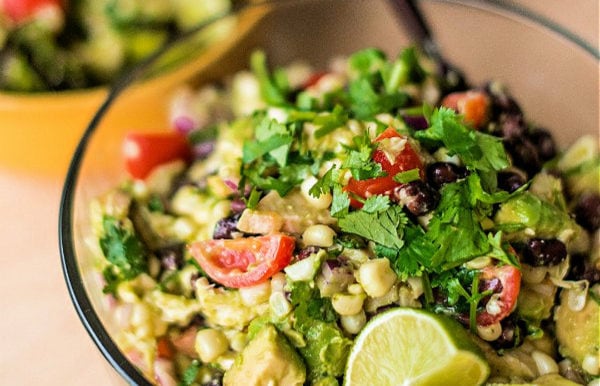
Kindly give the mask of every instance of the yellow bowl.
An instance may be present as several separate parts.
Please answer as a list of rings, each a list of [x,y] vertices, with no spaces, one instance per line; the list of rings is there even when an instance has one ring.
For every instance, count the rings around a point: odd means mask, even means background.
[[[0,168],[9,169],[36,175],[63,176],[66,171],[76,145],[84,130],[107,97],[109,92],[108,86],[94,89],[33,94],[11,93],[0,93],[0,126],[2,133],[0,144]],[[163,129],[167,121],[168,105],[173,90],[178,86],[192,79],[196,73],[209,74],[213,65],[233,47],[246,37],[268,11],[268,7],[253,7],[238,14],[235,18],[231,17],[219,21],[222,34],[209,42],[208,47],[192,57],[181,59],[158,74],[127,89],[119,96],[119,101],[103,118],[100,126],[119,131],[140,127],[151,130]],[[184,40],[189,43],[189,37]],[[194,52],[188,49],[184,52]]]

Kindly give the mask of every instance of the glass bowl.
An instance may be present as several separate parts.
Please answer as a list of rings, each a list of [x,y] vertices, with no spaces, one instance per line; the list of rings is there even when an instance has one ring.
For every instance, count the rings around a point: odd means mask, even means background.
[[[421,0],[419,4],[445,57],[452,63],[462,69],[474,86],[493,79],[503,82],[519,102],[529,119],[552,131],[561,147],[565,147],[584,134],[599,135],[598,52],[561,28],[540,17],[498,2]],[[136,384],[150,383],[126,358],[111,338],[115,326],[102,295],[101,285],[94,272],[94,255],[86,242],[89,229],[88,214],[90,200],[119,183],[124,176],[120,156],[122,139],[126,130],[167,128],[166,116],[157,114],[149,125],[143,114],[152,114],[152,105],[133,107],[125,102],[127,93],[140,85],[134,78],[145,72],[142,67],[138,72],[110,94],[85,131],[74,153],[65,182],[61,203],[59,237],[65,279],[76,310],[89,334],[106,359],[125,381]],[[322,66],[332,57],[347,54],[365,47],[379,47],[391,55],[412,42],[407,29],[400,25],[387,1],[348,1],[324,0],[320,1],[280,1],[270,5],[248,9],[243,12],[258,12],[251,33],[236,42],[236,47],[206,61],[190,82],[198,85],[247,67],[249,54],[254,47],[264,48],[273,64],[284,64],[303,57],[316,66]],[[132,108],[127,125],[116,127],[110,124],[111,113]],[[157,89],[155,94],[168,99],[170,90]]]

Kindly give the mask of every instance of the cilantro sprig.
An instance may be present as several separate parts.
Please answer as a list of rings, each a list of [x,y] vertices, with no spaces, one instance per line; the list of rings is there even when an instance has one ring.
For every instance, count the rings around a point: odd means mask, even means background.
[[[144,245],[137,237],[134,231],[132,224],[120,220],[111,216],[104,216],[102,223],[103,227],[103,235],[98,242],[105,257],[111,264],[104,269],[103,274],[106,284],[103,292],[110,293],[114,293],[119,282],[132,279],[147,270],[147,262]]]
[[[465,126],[460,116],[452,110],[444,107],[440,107],[429,114],[430,127],[425,130],[415,132],[414,137],[431,148],[443,146],[448,149],[450,155],[458,155],[467,168],[480,174],[489,188],[495,187],[495,173],[509,166],[509,160],[500,138],[473,130]]]
[[[394,205],[387,205],[381,206],[379,201],[379,206],[376,211],[370,213],[364,210],[355,211],[348,214],[339,220],[338,225],[342,231],[358,235],[363,237],[391,250],[397,251],[404,246],[403,235],[403,226],[407,223],[407,218],[400,206]]]

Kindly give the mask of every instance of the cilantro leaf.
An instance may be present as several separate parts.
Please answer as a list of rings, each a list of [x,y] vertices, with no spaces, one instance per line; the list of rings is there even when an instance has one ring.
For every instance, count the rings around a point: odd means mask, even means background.
[[[359,180],[363,180],[387,175],[385,174],[380,164],[372,160],[372,155],[376,145],[369,139],[367,132],[363,135],[355,136],[353,139],[353,147],[348,149],[348,154],[341,166],[343,168],[349,169],[354,179]]]
[[[320,138],[328,134],[338,128],[342,126],[346,123],[348,119],[348,115],[341,105],[336,105],[331,113],[323,113],[314,117],[312,121],[314,125],[320,126],[314,134],[315,138]]]
[[[431,266],[431,258],[436,250],[435,246],[430,241],[421,227],[410,223],[404,230],[404,237],[406,241],[406,245],[400,250],[396,258],[392,260],[393,266],[400,278],[405,279],[410,276],[414,276],[419,275],[423,268]]]
[[[506,264],[515,266],[516,267],[521,267],[517,256],[507,250],[508,248],[508,244],[502,242],[502,232],[498,231],[495,235],[488,234],[488,241],[492,249],[488,254],[488,256]]]
[[[301,177],[290,173],[285,174],[282,176],[268,174],[273,170],[272,165],[267,162],[264,162],[259,165],[252,165],[252,167],[247,167],[243,169],[243,174],[251,184],[253,187],[263,191],[268,191],[273,190],[277,191],[280,196],[283,197],[291,190],[302,181]]]
[[[255,130],[256,139],[244,141],[242,160],[245,163],[250,163],[268,154],[276,161],[279,166],[286,166],[290,146],[294,139],[285,126],[272,119],[265,117],[257,126]]]
[[[295,309],[296,321],[300,326],[301,331],[306,329],[311,323],[313,319],[325,322],[334,322],[336,319],[336,314],[329,298],[321,298],[319,291],[316,287],[312,286],[310,282],[306,281],[296,281],[291,285],[290,300]]]
[[[436,212],[430,222],[427,237],[437,250],[432,257],[432,268],[445,270],[461,264],[475,257],[481,256],[490,249],[487,237],[481,228],[474,208],[469,201],[469,189],[465,181],[444,185],[441,191],[441,199]]]
[[[331,205],[330,212],[333,217],[343,217],[348,213],[348,209],[350,205],[350,199],[347,192],[343,191],[343,190],[340,184],[334,186],[333,191],[332,203]]]
[[[348,60],[351,72],[355,76],[367,75],[377,71],[383,67],[386,62],[386,56],[384,52],[378,49],[372,48],[366,48],[368,49],[361,50],[351,55]]]
[[[111,216],[104,216],[103,221],[104,236],[100,238],[100,246],[107,260],[119,269],[119,274],[126,280],[132,279],[147,269],[147,262],[146,260],[144,246],[134,233],[133,226],[129,227],[117,219]]]
[[[399,250],[404,244],[402,238],[403,234],[402,230],[407,221],[406,215],[403,212],[401,207],[395,205],[389,207],[384,211],[376,213],[369,213],[363,210],[350,213],[339,220],[338,224],[341,230],[348,233],[356,234],[383,246],[389,248]]]
[[[375,84],[376,82],[365,77],[362,77],[350,82],[348,90],[348,94],[350,103],[350,109],[356,118],[365,120],[370,119],[380,113],[391,112],[395,109],[403,106],[408,102],[409,98],[407,94],[400,92],[396,92],[389,94],[383,92],[379,92]],[[377,79],[381,75],[369,77]]]
[[[284,90],[281,86],[282,82],[278,79],[271,76],[267,66],[266,56],[263,51],[257,50],[252,53],[250,60],[250,66],[253,72],[256,76],[258,80],[262,97],[263,97],[266,102],[272,105],[285,105],[287,102],[286,98],[287,90]]]
[[[243,146],[243,152],[242,161],[246,163],[250,163],[266,154],[282,147],[283,146],[291,144],[293,138],[288,135],[284,135],[276,134],[263,141],[246,141]],[[285,159],[280,157],[276,160],[280,165],[285,163]]]
[[[420,65],[414,47],[408,47],[402,51],[395,61],[386,63],[386,65],[382,70],[383,80],[385,85],[385,89],[388,94],[391,94],[401,86],[409,82],[418,83],[422,82],[425,77],[425,71]]]
[[[323,175],[323,177],[314,184],[309,191],[309,194],[314,197],[317,198],[326,193],[329,193],[331,190],[338,182],[340,170],[334,165]]]
[[[384,211],[388,209],[390,205],[390,201],[389,196],[385,195],[375,195],[366,199],[363,205],[362,210],[368,213],[373,213],[380,212]]]
[[[509,166],[508,158],[503,146],[501,139],[496,137],[467,128],[462,122],[461,117],[452,110],[441,106],[439,109],[435,109],[429,119],[431,127],[426,130],[418,131],[414,134],[417,139],[431,146],[436,146],[443,145],[449,150],[450,154],[457,154],[469,169],[484,172],[493,172],[501,170]]]
[[[190,386],[194,384],[200,369],[200,364],[198,360],[193,360],[183,373],[181,381],[177,386]]]

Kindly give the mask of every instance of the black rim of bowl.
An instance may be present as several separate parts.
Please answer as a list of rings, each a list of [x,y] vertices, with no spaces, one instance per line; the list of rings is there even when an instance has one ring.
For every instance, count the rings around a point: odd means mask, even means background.
[[[147,379],[123,354],[112,339],[98,316],[86,291],[76,258],[73,228],[73,218],[75,191],[84,154],[90,139],[106,112],[124,89],[129,85],[140,78],[156,59],[190,35],[228,15],[218,15],[171,42],[144,61],[132,71],[121,78],[114,84],[105,100],[101,105],[83,134],[76,148],[67,172],[60,202],[59,221],[59,246],[64,277],[72,302],[79,317],[88,333],[104,357],[123,379],[130,384],[143,385],[152,385]],[[480,9],[487,12],[532,22],[577,45],[597,60],[600,56],[598,49],[593,47],[584,40],[558,24],[524,8],[509,4],[500,0],[418,0],[442,3],[451,3]],[[292,1],[278,1],[293,3]]]

